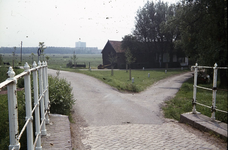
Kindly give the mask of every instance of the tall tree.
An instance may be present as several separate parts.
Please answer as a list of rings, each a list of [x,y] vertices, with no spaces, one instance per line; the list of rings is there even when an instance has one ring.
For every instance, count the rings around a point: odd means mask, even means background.
[[[175,47],[184,49],[187,55],[197,62],[202,65],[208,65],[212,66],[216,62],[220,66],[228,66],[227,55],[227,1],[223,0],[217,0],[219,1],[211,0],[199,0],[195,1],[191,0],[186,0],[178,4],[175,18],[171,21],[179,28],[181,34],[180,39],[175,42]],[[220,70],[220,74],[221,86],[225,86],[227,82],[228,75],[227,71]]]
[[[151,2],[148,1],[143,7],[138,10],[135,19],[136,23],[135,24],[135,28],[132,34],[133,35],[126,35],[123,39],[122,43],[124,48],[128,47],[129,48],[130,48],[132,53],[133,53],[138,50],[139,51],[146,53],[150,53],[154,54],[156,53],[160,55],[162,60],[163,58],[163,53],[172,53],[174,45],[173,44],[175,37],[177,37],[177,33],[176,30],[170,30],[166,28],[165,27],[167,23],[168,20],[174,16],[175,16],[175,9],[174,5],[170,5],[170,6],[166,3],[159,1],[157,3]],[[133,46],[135,47],[133,49],[132,43],[136,43],[135,41],[139,42]],[[170,60],[172,60],[171,57]]]

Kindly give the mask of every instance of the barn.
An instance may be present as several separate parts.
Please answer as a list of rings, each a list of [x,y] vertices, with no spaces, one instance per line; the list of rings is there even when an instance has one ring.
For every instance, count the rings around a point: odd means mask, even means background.
[[[119,68],[117,69],[125,68],[126,64],[125,58],[125,54],[124,51],[121,46],[121,41],[114,41],[108,40],[108,41],[105,46],[101,53],[102,53],[103,65],[105,66],[109,66],[110,64],[109,60],[109,56],[112,52],[116,57],[117,55],[117,61],[115,65],[114,64],[114,68]]]
[[[156,50],[161,53],[151,53],[140,51],[136,52],[133,54],[136,59],[135,63],[131,64],[131,68],[138,69],[145,67],[146,68],[171,68],[184,66],[188,66],[188,58],[175,52],[175,51],[171,53],[165,52],[163,52]],[[122,48],[121,43],[122,45],[121,41],[116,41],[108,40],[106,44],[101,53],[102,53],[103,65],[106,66],[110,66],[109,56],[111,53],[117,56],[117,61],[114,66],[114,68],[118,69],[122,69],[126,68],[125,54],[125,50],[123,49]],[[167,43],[166,45],[167,45],[165,49],[167,49],[170,47]],[[111,67],[106,67],[109,68]]]

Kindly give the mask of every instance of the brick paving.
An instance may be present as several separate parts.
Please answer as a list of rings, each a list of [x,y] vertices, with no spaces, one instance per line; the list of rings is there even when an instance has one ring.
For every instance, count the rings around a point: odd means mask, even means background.
[[[177,123],[172,122],[168,122],[161,125],[149,124],[126,124],[122,125],[100,126],[90,126],[83,129],[86,135],[82,142],[86,149],[97,150],[143,150],[147,149],[152,150],[173,149],[177,150],[179,149],[183,150],[205,149],[215,150],[220,149],[226,149],[226,144],[221,145],[210,139],[206,139],[184,128]]]
[[[46,150],[72,150],[71,141],[70,123],[68,118],[69,117],[65,115],[51,114],[50,114],[50,124],[48,125],[46,125],[47,132],[47,136],[42,136],[41,140],[42,146],[43,149]]]

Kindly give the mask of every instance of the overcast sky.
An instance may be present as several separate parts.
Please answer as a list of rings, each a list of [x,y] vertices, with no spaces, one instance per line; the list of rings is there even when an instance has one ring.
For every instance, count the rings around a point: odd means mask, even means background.
[[[21,40],[23,43],[23,47],[37,47],[39,42],[45,42],[45,46],[64,47],[75,47],[75,42],[79,41],[86,42],[87,47],[97,47],[102,50],[108,40],[117,40],[121,41],[124,36],[131,33],[134,28],[136,12],[141,7],[148,1],[146,0],[0,0],[0,47],[20,47]],[[164,0],[165,2],[174,3],[179,0]],[[156,3],[158,0],[154,0]]]

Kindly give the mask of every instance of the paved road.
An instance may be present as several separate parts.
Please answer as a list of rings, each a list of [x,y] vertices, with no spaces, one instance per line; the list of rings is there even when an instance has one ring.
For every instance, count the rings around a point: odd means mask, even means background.
[[[162,80],[153,85],[143,92],[137,94],[121,93],[100,81],[92,77],[81,74],[61,71],[59,76],[65,78],[70,81],[73,88],[73,93],[76,100],[77,100],[74,108],[85,121],[88,126],[79,128],[84,132],[84,136],[82,139],[83,146],[87,149],[159,149],[163,148],[170,149],[216,149],[221,148],[221,143],[217,143],[212,140],[207,140],[207,138],[201,138],[206,136],[198,137],[199,132],[191,133],[193,130],[189,131],[186,127],[182,127],[179,123],[172,122],[168,122],[163,117],[161,113],[160,106],[164,101],[169,99],[174,96],[179,89],[182,83],[191,76],[191,73],[187,73]],[[49,74],[56,75],[56,71],[49,69]]]

